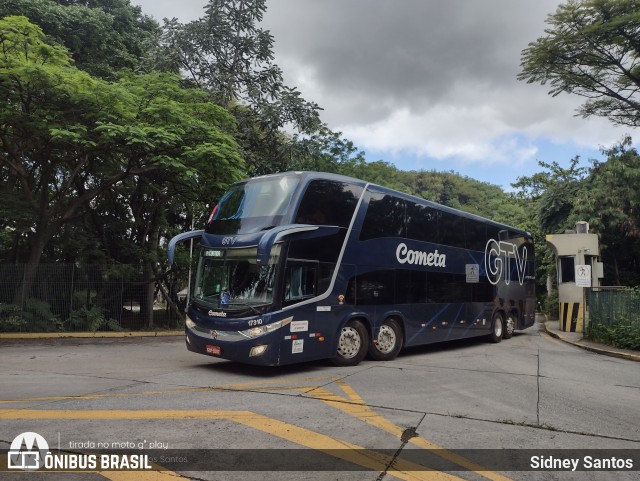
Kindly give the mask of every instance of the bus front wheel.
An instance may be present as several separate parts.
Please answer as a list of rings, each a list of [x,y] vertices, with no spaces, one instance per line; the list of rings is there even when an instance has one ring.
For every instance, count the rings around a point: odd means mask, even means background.
[[[402,348],[403,340],[402,330],[398,322],[394,319],[387,319],[380,328],[377,339],[373,340],[369,347],[369,354],[371,358],[377,361],[388,361],[396,358]]]
[[[498,343],[502,340],[503,336],[504,326],[504,321],[502,316],[500,313],[496,313],[493,318],[492,324],[492,328],[491,332],[488,337],[489,341],[493,343]]]
[[[354,366],[360,363],[365,357],[369,343],[369,335],[367,329],[361,321],[355,320],[350,320],[343,328],[339,337],[337,351],[335,356],[331,361],[338,366]]]

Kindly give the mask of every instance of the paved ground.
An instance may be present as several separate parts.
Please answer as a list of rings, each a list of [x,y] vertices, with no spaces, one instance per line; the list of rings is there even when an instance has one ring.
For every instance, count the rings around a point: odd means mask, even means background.
[[[188,353],[181,338],[11,340],[0,342],[0,447],[6,450],[17,435],[28,430],[42,435],[53,449],[60,447],[67,453],[91,453],[99,444],[111,454],[131,444],[134,452],[151,454],[165,471],[119,471],[47,473],[0,471],[0,480],[173,480],[300,479],[323,480],[439,479],[444,480],[637,480],[639,471],[572,472],[559,467],[543,472],[530,466],[535,455],[537,463],[594,457],[632,459],[636,470],[640,460],[640,375],[636,361],[599,355],[548,336],[541,324],[495,346],[478,339],[406,350],[397,360],[386,363],[367,361],[356,367],[336,368],[323,361],[281,368],[258,368]],[[518,465],[524,455],[527,466]]]

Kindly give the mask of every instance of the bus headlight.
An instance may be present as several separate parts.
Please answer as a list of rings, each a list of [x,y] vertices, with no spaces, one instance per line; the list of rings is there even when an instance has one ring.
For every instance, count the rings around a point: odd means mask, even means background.
[[[186,327],[192,330],[196,327],[196,325],[194,321],[187,315],[186,316],[185,323]]]
[[[252,347],[252,348],[250,352],[249,357],[253,357],[261,355],[265,352],[268,346],[269,345],[259,345]]]
[[[253,327],[243,331],[239,331],[242,335],[250,339],[252,339],[263,336],[281,328],[287,325],[292,321],[293,317],[291,317],[269,324]]]

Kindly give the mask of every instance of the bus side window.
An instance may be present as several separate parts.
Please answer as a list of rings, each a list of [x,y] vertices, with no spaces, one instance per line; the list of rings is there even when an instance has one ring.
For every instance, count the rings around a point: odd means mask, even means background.
[[[395,277],[395,270],[378,270],[359,274],[349,280],[346,299],[347,304],[361,304],[359,305],[373,304],[377,305],[394,303]]]
[[[363,241],[371,239],[387,237],[406,237],[406,232],[405,224],[406,206],[404,199],[392,195],[375,192],[370,192],[367,210],[361,231],[359,239]]]
[[[442,211],[439,213],[438,226],[438,230],[440,243],[453,247],[466,248],[464,218],[449,212]]]
[[[485,250],[487,241],[487,230],[485,224],[479,221],[472,219],[465,219],[466,247],[468,249],[482,252]]]
[[[343,182],[324,180],[313,180],[309,184],[303,196],[294,220],[295,223],[318,225],[335,225],[346,228],[350,223],[359,198],[362,192],[362,187]]]
[[[432,207],[418,204],[411,202],[407,202],[406,216],[407,230],[407,238],[425,242],[439,243],[438,228],[438,211]]]
[[[284,299],[285,303],[289,303],[316,296],[317,276],[317,263],[311,262],[289,262],[285,272],[285,280]]]

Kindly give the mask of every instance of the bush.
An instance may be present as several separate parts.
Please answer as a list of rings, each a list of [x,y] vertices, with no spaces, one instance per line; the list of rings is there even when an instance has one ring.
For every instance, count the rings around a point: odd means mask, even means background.
[[[588,328],[588,337],[595,341],[625,349],[640,350],[640,323],[622,319],[611,324],[597,323],[591,323]]]
[[[0,332],[19,332],[23,330],[23,322],[19,306],[12,304],[0,304]]]
[[[57,316],[52,313],[49,303],[35,298],[30,298],[25,301],[22,311],[19,306],[11,304],[0,304],[0,331],[5,332],[54,332],[63,330],[63,324]]]
[[[559,302],[558,291],[554,289],[551,294],[545,297],[542,306],[542,312],[551,320],[558,320],[559,314]]]
[[[117,321],[113,319],[106,319],[102,308],[94,307],[88,308],[83,306],[79,309],[72,312],[69,321],[69,326],[70,330],[95,332],[99,330],[116,331],[120,331],[121,329]]]

